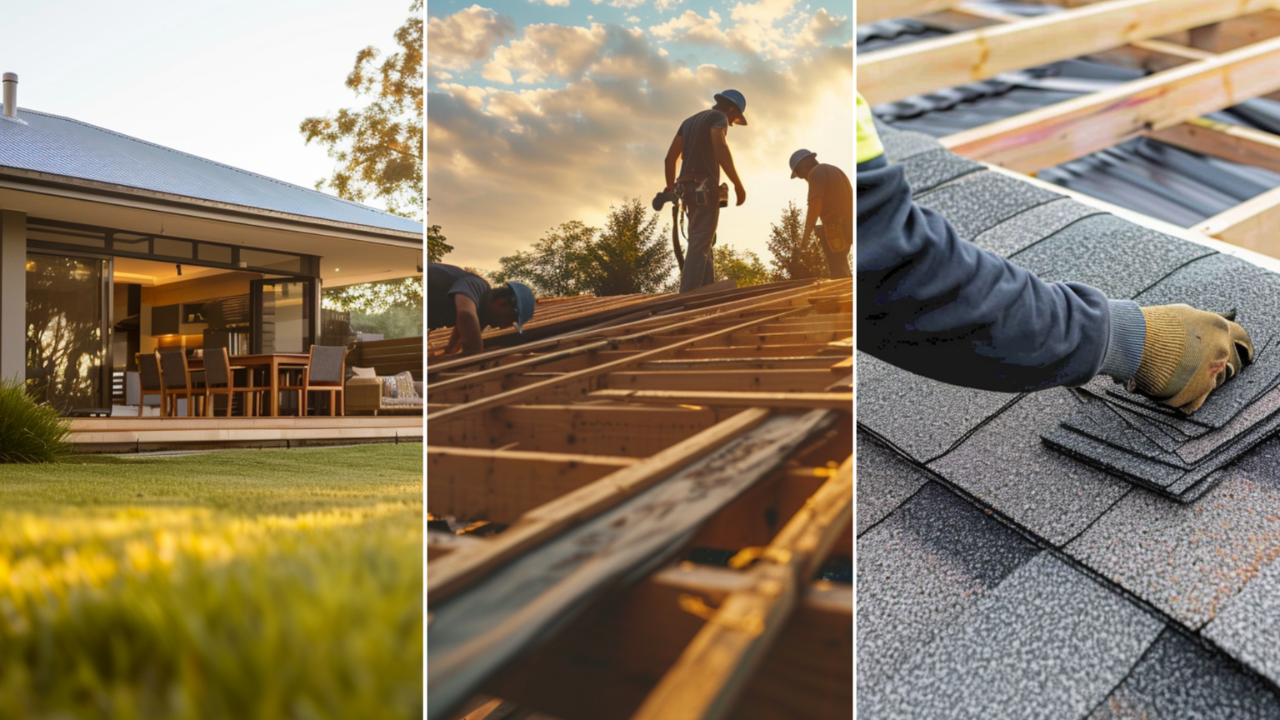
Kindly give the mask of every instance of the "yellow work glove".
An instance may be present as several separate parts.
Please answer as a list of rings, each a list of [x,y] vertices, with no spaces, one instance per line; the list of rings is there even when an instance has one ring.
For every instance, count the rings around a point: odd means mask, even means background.
[[[1234,319],[1234,311],[1226,316],[1181,304],[1140,308],[1147,323],[1143,354],[1138,371],[1130,382],[1130,387],[1160,402],[1190,414],[1200,408],[1212,391],[1239,372],[1243,365],[1253,361],[1254,349],[1250,336]]]

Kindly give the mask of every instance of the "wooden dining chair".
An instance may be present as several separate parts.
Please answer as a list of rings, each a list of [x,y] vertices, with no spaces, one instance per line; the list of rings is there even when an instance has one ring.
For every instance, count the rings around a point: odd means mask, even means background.
[[[192,418],[196,398],[203,397],[203,388],[193,388],[184,348],[163,348],[158,351],[160,358],[159,367],[164,394],[162,398],[162,415],[172,417],[177,415],[177,401],[179,397],[185,397],[187,401],[187,416]],[[167,408],[166,403],[172,403],[172,411]]]
[[[162,383],[158,359],[154,352],[150,353],[137,353],[135,357],[139,370],[140,389],[139,402],[139,411],[138,416],[142,417],[145,404],[145,397],[150,396],[159,396],[161,400],[161,413],[163,417],[165,404],[165,396],[164,387]]]
[[[204,399],[206,416],[211,417],[215,415],[213,399],[215,395],[225,395],[227,399],[226,417],[230,417],[232,413],[232,400],[235,393],[243,393],[242,405],[245,416],[258,414],[263,393],[269,392],[269,388],[249,386],[234,386],[234,371],[246,368],[231,365],[226,348],[205,349],[203,355],[205,367]]]
[[[299,391],[299,416],[306,416],[308,407],[307,396],[309,392],[330,392],[329,416],[344,415],[344,384],[346,347],[335,347],[312,345],[307,365],[302,374],[301,384],[287,384],[279,388],[284,391]]]

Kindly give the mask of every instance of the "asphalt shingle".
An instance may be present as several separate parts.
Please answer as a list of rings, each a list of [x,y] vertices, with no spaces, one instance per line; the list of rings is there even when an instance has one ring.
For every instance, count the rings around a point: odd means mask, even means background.
[[[1187,263],[1216,252],[1209,248],[1142,228],[1110,215],[1101,215],[1080,220],[1031,247],[1011,256],[1013,262],[1030,270],[1046,281],[1081,282],[1094,286],[1113,298],[1131,298]]]
[[[1140,489],[1129,493],[1067,547],[1065,551],[1102,575],[1170,615],[1192,631],[1203,627],[1261,568],[1267,559],[1280,553],[1280,481],[1271,465],[1259,464],[1262,458],[1275,458],[1279,450],[1274,439],[1239,463],[1220,471],[1221,483],[1193,505],[1181,505]]]
[[[1038,552],[1029,542],[940,486],[930,483],[879,525],[858,539],[858,689],[884,686],[902,664],[930,642],[980,597]]]
[[[892,162],[903,162],[917,155],[942,149],[941,143],[934,137],[921,133],[896,130],[884,123],[876,120],[876,126],[885,150],[885,158]]]
[[[1007,220],[973,238],[972,243],[1006,258],[1031,246],[1085,218],[1099,215],[1103,212],[1068,198],[1063,198],[1040,205]]]
[[[1017,395],[976,390],[947,384],[912,374],[863,353],[858,353],[858,423],[914,460],[924,463],[940,455],[982,422],[1016,399]]]
[[[1121,685],[1089,716],[1089,720],[1126,720],[1172,718],[1183,720],[1274,720],[1280,717],[1280,698],[1271,690],[1177,632],[1166,629]]]
[[[1204,634],[1233,656],[1275,684],[1280,685],[1280,564],[1273,560],[1237,597],[1229,600],[1214,620],[1205,627]]]
[[[918,205],[937,211],[948,219],[961,238],[968,240],[1018,214],[1062,196],[1001,174],[985,171],[967,175],[956,181],[929,192],[916,195]]]
[[[940,186],[970,174],[986,171],[984,167],[978,163],[957,156],[944,149],[939,149],[919,154],[898,162],[903,169],[905,178],[914,195],[920,195]]]
[[[1024,396],[946,455],[930,464],[931,469],[1054,545],[1062,545],[1077,535],[1129,490],[1128,484],[1049,449],[1040,442],[1039,435],[1076,406],[1077,402],[1069,391],[1058,389]]]
[[[1026,563],[975,604],[946,632],[900,669],[892,684],[858,694],[859,716],[871,718],[971,718],[1016,720],[1082,718],[1092,711],[1126,675],[1161,631],[1163,623],[1046,553]]]
[[[915,493],[928,480],[922,472],[908,463],[891,450],[864,433],[857,432],[857,535],[861,536],[868,529],[881,521]]]

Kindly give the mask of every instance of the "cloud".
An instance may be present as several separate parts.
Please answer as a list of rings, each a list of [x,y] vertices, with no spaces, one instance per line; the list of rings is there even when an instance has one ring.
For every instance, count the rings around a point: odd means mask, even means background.
[[[529,0],[530,3],[543,2],[547,5],[552,6],[566,7],[570,5],[570,0]]]
[[[429,67],[437,69],[464,70],[472,63],[489,57],[494,47],[507,38],[516,35],[516,27],[512,18],[474,4],[449,16],[428,18],[427,39]]]
[[[665,12],[675,5],[683,1],[684,0],[656,0],[655,5],[655,9],[660,12]]]
[[[820,8],[812,17],[796,39],[797,45],[804,47],[813,47],[823,45],[826,41],[835,39],[845,30],[849,27],[849,16],[830,15],[825,8]]]
[[[681,39],[693,42],[721,46],[727,45],[729,41],[725,34],[720,28],[721,16],[712,9],[707,17],[703,17],[693,10],[686,10],[683,14],[664,23],[650,27],[649,31],[662,42]]]
[[[797,147],[810,147],[838,166],[852,163],[853,53],[846,47],[823,47],[784,63],[751,57],[735,70],[710,65],[688,66],[666,56],[653,37],[623,27],[594,25],[589,27],[531,26],[520,39],[498,49],[493,75],[557,77],[565,81],[563,87],[474,87],[458,83],[435,86],[427,95],[428,180],[433,224],[441,224],[457,249],[450,260],[485,268],[497,268],[497,258],[525,248],[550,228],[573,218],[599,225],[609,205],[637,195],[647,201],[662,183],[662,159],[682,119],[711,105],[713,94],[731,86],[746,94],[751,127],[731,129],[730,146],[749,193],[748,207],[726,214],[721,233],[736,245],[764,253],[764,238],[789,192],[803,205],[803,182],[789,181],[786,160]]]
[[[589,28],[550,24],[539,24],[526,26],[523,37],[495,50],[492,61],[485,66],[482,77],[509,85],[516,81],[527,84],[544,82],[548,77],[577,77],[602,58],[607,32],[604,25],[593,23]],[[518,78],[512,78],[518,72]]]
[[[736,24],[726,33],[734,48],[742,52],[757,54],[773,58],[786,57],[791,54],[790,48],[794,43],[794,39],[785,27],[775,27],[778,23],[790,15],[797,0],[760,0],[754,3],[738,3],[732,10],[730,16]]]

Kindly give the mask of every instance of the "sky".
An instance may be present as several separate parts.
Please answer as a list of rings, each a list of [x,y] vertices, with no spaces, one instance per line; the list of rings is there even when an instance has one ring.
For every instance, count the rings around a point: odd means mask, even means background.
[[[310,189],[337,166],[320,144],[306,145],[298,129],[301,120],[364,104],[344,83],[359,50],[371,44],[387,55],[399,50],[393,35],[409,16],[410,0],[204,0],[198,3],[167,0],[43,0],[5,3],[3,18],[4,39],[0,44],[0,72],[17,72],[19,116],[24,107],[67,117]]]
[[[604,224],[610,205],[638,196],[646,203],[664,186],[663,158],[682,120],[713,105],[713,94],[731,88],[745,93],[748,127],[732,127],[727,139],[748,197],[745,205],[721,210],[718,242],[753,251],[768,264],[767,240],[771,223],[777,223],[789,200],[804,208],[808,187],[802,179],[791,180],[788,159],[795,150],[805,147],[848,173],[853,170],[853,26],[851,1],[767,0],[427,0],[427,164],[428,225],[439,225],[454,250],[445,261],[486,270],[498,269],[498,258],[527,248],[561,223],[577,219],[597,228]]]

